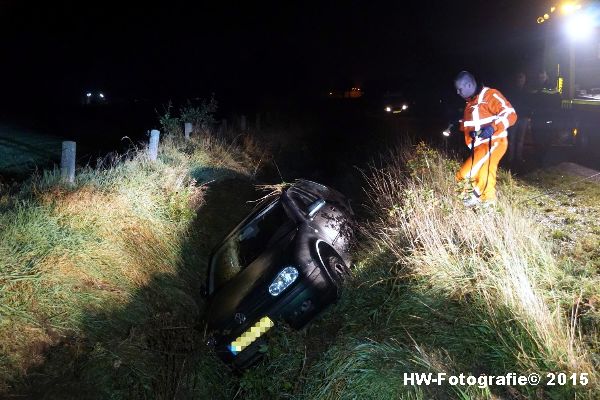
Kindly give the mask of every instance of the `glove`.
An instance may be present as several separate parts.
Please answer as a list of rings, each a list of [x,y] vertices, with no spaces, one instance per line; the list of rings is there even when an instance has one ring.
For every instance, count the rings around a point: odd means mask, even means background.
[[[491,138],[494,132],[494,128],[490,125],[487,125],[481,129],[479,134],[478,136],[483,139],[487,139]]]

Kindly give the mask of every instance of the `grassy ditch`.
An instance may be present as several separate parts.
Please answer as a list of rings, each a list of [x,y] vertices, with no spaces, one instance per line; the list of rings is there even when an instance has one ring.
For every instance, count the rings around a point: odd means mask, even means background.
[[[204,135],[185,142],[168,137],[161,143],[158,162],[149,162],[145,151],[135,151],[120,157],[110,156],[96,167],[79,170],[75,186],[66,186],[60,183],[60,171],[45,172],[20,186],[2,187],[0,206],[0,393],[50,398],[134,398],[186,396],[193,388],[219,385],[219,363],[209,369],[211,373],[200,378],[188,372],[212,360],[199,356],[203,340],[198,325],[202,308],[199,292],[209,251],[231,225],[250,207],[239,200],[252,198],[253,187],[249,181],[257,166],[251,153],[257,148],[250,139],[241,139],[238,145],[228,144]]]
[[[597,258],[599,218],[597,183],[579,182],[567,179],[555,180],[556,170],[532,176],[525,180],[516,180],[502,171],[499,180],[500,199],[497,210],[465,209],[457,195],[454,175],[459,163],[421,144],[409,152],[393,154],[385,168],[372,170],[366,177],[371,219],[364,224],[362,244],[353,280],[338,304],[301,332],[279,332],[272,342],[267,360],[240,378],[238,398],[367,399],[422,399],[435,398],[486,399],[509,398],[598,399],[598,317],[597,304],[599,283]],[[543,385],[429,385],[404,385],[404,372],[445,373],[449,375],[497,376],[512,373],[522,375],[540,373]],[[565,385],[546,386],[549,373],[564,373],[568,379]],[[557,192],[551,198],[546,194],[549,188]],[[559,228],[565,235],[555,235]],[[575,373],[577,385],[571,384]]]
[[[199,320],[204,305],[198,295],[210,249],[250,207],[239,200],[258,197],[248,181],[265,155],[254,141],[241,138],[240,145],[229,145],[205,137],[188,143],[170,139],[162,143],[158,162],[150,164],[144,153],[134,153],[79,172],[75,187],[61,186],[56,172],[43,174],[19,188],[3,188],[0,207],[0,393],[44,398],[353,399],[398,399],[597,398],[598,340],[600,213],[598,184],[564,176],[557,171],[545,171],[518,181],[505,172],[500,173],[498,210],[465,210],[458,197],[453,177],[459,163],[423,145],[390,156],[386,168],[370,170],[365,176],[369,218],[363,222],[354,275],[339,302],[298,333],[282,327],[272,332],[264,360],[241,375],[232,374],[206,350]],[[498,386],[404,385],[403,374],[414,372],[480,375],[530,374],[565,373],[569,378],[566,385]],[[588,385],[570,384],[572,374],[587,374]]]

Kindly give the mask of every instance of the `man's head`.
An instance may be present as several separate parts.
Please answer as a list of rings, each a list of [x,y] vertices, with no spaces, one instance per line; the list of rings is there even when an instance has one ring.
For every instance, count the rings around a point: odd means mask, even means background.
[[[466,100],[474,95],[476,91],[477,87],[477,83],[473,75],[466,71],[461,71],[457,76],[454,82],[457,93],[459,95]]]

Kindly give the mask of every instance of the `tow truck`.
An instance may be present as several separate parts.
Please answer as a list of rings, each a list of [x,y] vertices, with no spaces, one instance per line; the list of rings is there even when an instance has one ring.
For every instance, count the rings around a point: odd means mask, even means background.
[[[536,144],[542,146],[572,146],[589,156],[597,157],[600,153],[600,5],[590,2],[568,2],[549,8],[537,21],[544,33],[545,40],[543,65],[555,78],[553,87],[538,88],[533,93],[532,133]]]

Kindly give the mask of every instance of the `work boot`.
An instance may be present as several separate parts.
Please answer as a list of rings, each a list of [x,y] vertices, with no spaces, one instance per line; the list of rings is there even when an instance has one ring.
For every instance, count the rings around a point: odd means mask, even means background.
[[[487,199],[489,200],[485,200],[481,201],[481,207],[482,209],[491,210],[496,209],[497,206],[496,199]]]
[[[473,194],[471,196],[463,200],[463,202],[464,206],[469,208],[472,207],[473,207],[481,203],[481,201],[478,197]]]

